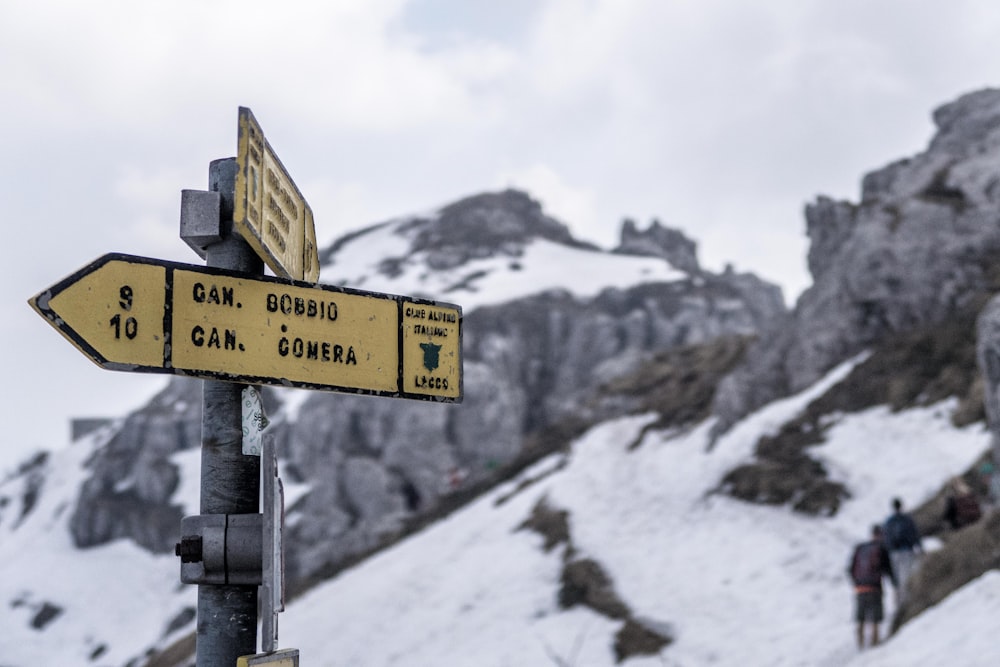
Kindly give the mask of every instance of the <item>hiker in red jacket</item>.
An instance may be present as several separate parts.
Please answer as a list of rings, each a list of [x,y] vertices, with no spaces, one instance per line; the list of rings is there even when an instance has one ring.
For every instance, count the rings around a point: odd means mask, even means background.
[[[897,582],[888,552],[883,543],[883,532],[881,526],[876,524],[872,528],[872,540],[856,545],[847,572],[853,583],[856,594],[856,604],[857,640],[859,648],[864,648],[865,624],[871,624],[871,647],[879,644],[879,625],[884,618],[882,578],[888,576],[895,589]]]

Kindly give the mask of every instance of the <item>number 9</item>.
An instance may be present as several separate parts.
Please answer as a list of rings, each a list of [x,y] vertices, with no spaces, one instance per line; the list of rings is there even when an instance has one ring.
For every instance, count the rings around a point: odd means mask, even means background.
[[[133,303],[133,291],[131,287],[127,285],[125,285],[120,288],[120,299],[119,304],[122,309],[126,311],[130,311]]]

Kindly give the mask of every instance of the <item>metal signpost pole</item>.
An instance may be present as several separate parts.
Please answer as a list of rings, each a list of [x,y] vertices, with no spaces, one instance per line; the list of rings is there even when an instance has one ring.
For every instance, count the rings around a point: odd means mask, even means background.
[[[259,513],[260,458],[242,454],[241,392],[245,385],[206,379],[203,383],[203,410],[200,503],[201,515],[231,515]],[[196,661],[198,667],[234,666],[240,656],[256,653],[257,585],[200,584],[198,591]],[[210,167],[210,190],[221,193],[220,223],[222,240],[206,247],[207,266],[235,270],[254,275],[263,275],[263,262],[246,242],[232,232],[233,206],[237,166],[236,159],[213,160]]]

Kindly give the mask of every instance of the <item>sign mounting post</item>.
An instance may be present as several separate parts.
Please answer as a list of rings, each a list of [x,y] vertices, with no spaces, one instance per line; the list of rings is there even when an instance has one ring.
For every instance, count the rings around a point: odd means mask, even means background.
[[[256,515],[259,511],[260,479],[260,458],[242,454],[242,414],[241,395],[244,385],[217,380],[206,380],[203,385],[203,405],[200,501],[200,515]],[[198,584],[196,663],[199,667],[234,664],[240,656],[255,653],[257,640],[257,586],[244,584]],[[242,239],[228,232],[224,221],[231,219],[236,165],[232,158],[213,161],[210,167],[210,189],[221,193],[221,241],[207,246],[207,266],[255,275],[263,274],[263,265],[260,259]]]

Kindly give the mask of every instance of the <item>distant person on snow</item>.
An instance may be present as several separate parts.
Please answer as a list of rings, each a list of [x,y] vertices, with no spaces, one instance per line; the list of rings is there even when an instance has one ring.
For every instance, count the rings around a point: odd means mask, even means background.
[[[853,583],[856,595],[857,644],[862,650],[865,645],[865,624],[869,624],[871,628],[871,647],[879,644],[879,626],[884,618],[882,577],[889,577],[894,587],[899,588],[888,552],[883,542],[883,531],[881,526],[877,524],[872,527],[871,540],[857,545],[850,560],[847,572]]]
[[[884,527],[884,535],[885,545],[889,553],[893,570],[897,580],[897,603],[901,605],[905,602],[907,582],[918,564],[918,558],[923,552],[920,535],[915,522],[909,514],[902,511],[902,501],[898,498],[894,498],[892,502],[893,512],[886,521]]]
[[[943,517],[952,529],[956,530],[974,523],[981,517],[982,513],[979,502],[972,490],[959,475],[952,480],[947,498]]]

